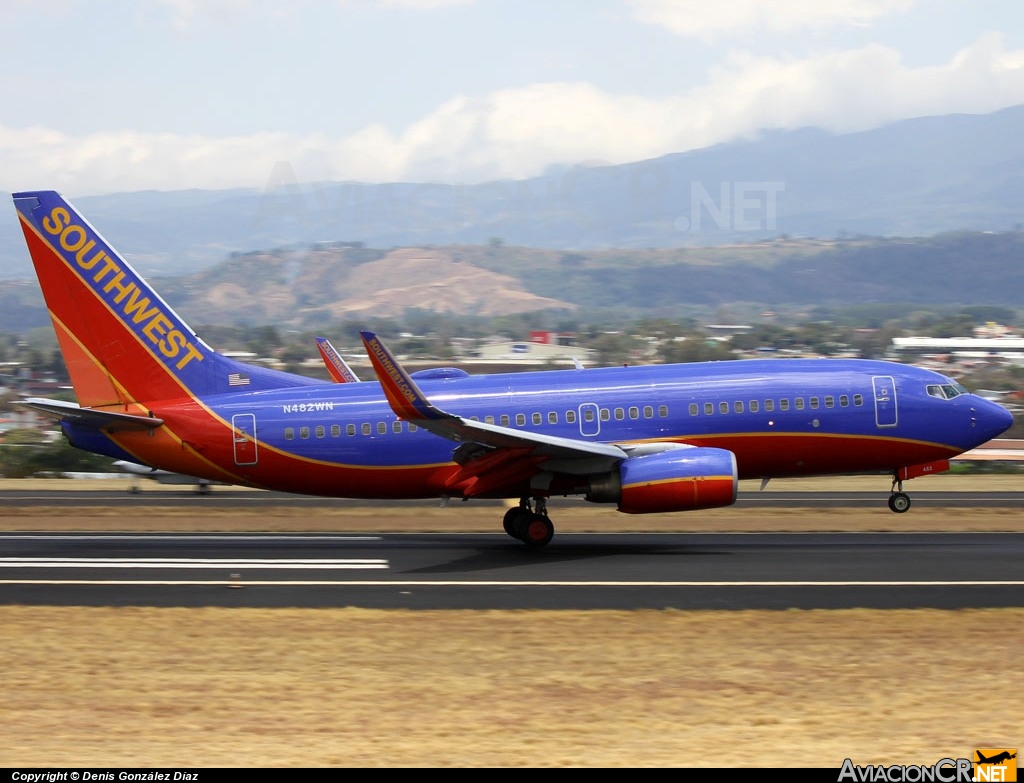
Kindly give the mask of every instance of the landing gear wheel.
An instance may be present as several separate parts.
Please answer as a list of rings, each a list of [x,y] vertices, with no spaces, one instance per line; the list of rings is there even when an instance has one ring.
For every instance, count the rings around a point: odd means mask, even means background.
[[[514,538],[522,540],[521,532],[525,525],[525,522],[532,513],[528,507],[519,506],[508,509],[503,519],[503,526],[505,533]]]
[[[545,546],[552,540],[554,532],[554,528],[550,519],[545,515],[535,513],[530,516],[521,527],[523,533],[522,539],[530,548],[540,548]]]
[[[503,518],[503,526],[506,533],[512,537],[521,541],[531,548],[540,548],[545,546],[553,539],[554,527],[546,511],[546,499],[542,497],[531,498],[525,497],[520,500],[519,505],[506,511]]]
[[[888,498],[888,505],[891,511],[898,513],[904,513],[910,508],[911,500],[907,494],[902,492],[895,492]]]

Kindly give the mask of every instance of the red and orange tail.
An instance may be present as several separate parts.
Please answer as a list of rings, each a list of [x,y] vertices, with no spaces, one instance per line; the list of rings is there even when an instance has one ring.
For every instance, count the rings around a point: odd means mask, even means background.
[[[206,345],[66,199],[54,191],[21,192],[13,195],[26,241],[78,400],[83,407],[124,406],[153,400],[203,396],[228,391],[256,390],[311,384],[322,381],[243,364],[221,355]]]

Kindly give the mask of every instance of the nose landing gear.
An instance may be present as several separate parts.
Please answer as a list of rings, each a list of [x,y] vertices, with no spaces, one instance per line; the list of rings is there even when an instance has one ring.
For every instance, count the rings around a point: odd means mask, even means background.
[[[898,472],[894,471],[893,481],[891,489],[891,493],[888,499],[888,505],[891,511],[898,513],[904,513],[911,507],[911,501],[910,496],[903,491],[903,483],[899,476]]]

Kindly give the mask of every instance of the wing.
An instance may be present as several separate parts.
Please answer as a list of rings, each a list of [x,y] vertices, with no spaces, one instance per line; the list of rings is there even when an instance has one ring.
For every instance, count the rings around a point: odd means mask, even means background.
[[[454,451],[453,458],[462,468],[450,482],[468,496],[485,494],[543,472],[582,475],[607,471],[627,457],[626,451],[613,444],[577,440],[488,424],[446,412],[430,403],[411,377],[374,332],[362,331],[361,335],[372,365],[392,409],[396,415],[434,434],[460,444]]]
[[[163,424],[163,419],[91,408],[83,408],[74,403],[64,401],[39,398],[29,398],[17,402],[17,404],[40,412],[59,421],[65,421],[107,431],[142,430],[155,428]]]

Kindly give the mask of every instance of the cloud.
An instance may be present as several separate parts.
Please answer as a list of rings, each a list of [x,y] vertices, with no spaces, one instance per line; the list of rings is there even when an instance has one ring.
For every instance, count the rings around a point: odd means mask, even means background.
[[[987,35],[954,55],[945,65],[908,68],[897,51],[877,44],[794,60],[735,54],[711,70],[707,83],[679,94],[658,98],[606,93],[585,82],[552,82],[496,91],[482,96],[455,96],[398,133],[374,124],[344,138],[271,132],[227,137],[107,131],[76,137],[45,128],[16,129],[0,126],[0,176],[9,190],[55,188],[82,195],[127,190],[264,186],[277,162],[287,160],[300,180],[438,181],[464,184],[499,178],[522,178],[538,174],[551,165],[593,161],[624,163],[708,146],[768,129],[815,126],[838,132],[860,131],[902,118],[949,113],[984,113],[1024,102],[1024,51],[1005,51],[1000,35]]]
[[[231,25],[246,17],[259,16],[273,19],[298,15],[309,0],[291,0],[287,4],[276,0],[159,0],[159,4],[170,13],[173,26],[180,31],[191,27],[201,20],[224,26]],[[427,12],[454,6],[472,5],[476,0],[340,0],[339,5],[387,8]]]
[[[837,27],[863,26],[886,14],[907,11],[916,0],[798,0],[733,0],[715,3],[704,0],[629,0],[633,16],[640,21],[665,28],[682,37],[715,40],[724,34],[753,30],[777,32],[790,32],[804,30],[820,30]]]

